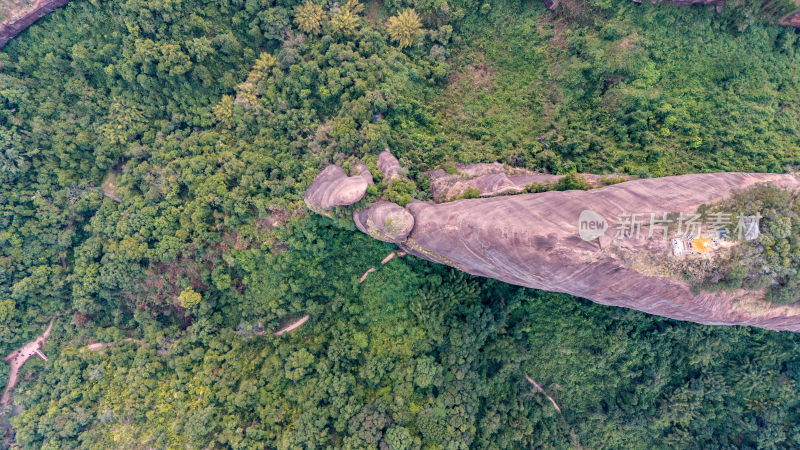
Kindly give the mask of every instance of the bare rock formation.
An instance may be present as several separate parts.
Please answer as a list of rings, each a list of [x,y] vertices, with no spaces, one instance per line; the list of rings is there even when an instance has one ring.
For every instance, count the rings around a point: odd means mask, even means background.
[[[524,169],[510,167],[500,163],[479,163],[467,165],[455,165],[457,173],[448,173],[442,169],[433,170],[426,173],[431,179],[430,185],[435,201],[439,202],[452,200],[461,196],[471,189],[475,189],[479,192],[481,197],[488,197],[521,192],[525,190],[527,186],[535,183],[542,184],[553,184],[565,176],[532,172]],[[589,186],[599,186],[603,184],[603,180],[612,177],[620,177],[620,175],[603,176],[591,174],[580,174]]]
[[[415,201],[406,206],[414,220],[413,230],[403,242],[399,235],[393,236],[401,249],[421,258],[448,265],[471,274],[497,279],[512,284],[538,289],[566,293],[607,305],[620,306],[675,319],[715,325],[747,325],[776,330],[800,331],[800,307],[771,304],[763,300],[763,292],[746,291],[707,293],[693,293],[691,287],[678,275],[671,275],[628,264],[612,249],[624,249],[633,253],[650,255],[653,259],[668,258],[669,239],[648,239],[645,232],[637,238],[614,235],[625,213],[695,212],[699,206],[720,201],[758,183],[770,182],[784,189],[800,189],[800,176],[786,174],[714,173],[635,180],[587,191],[559,191],[465,200],[436,204]],[[588,210],[605,222],[597,239],[589,241],[582,239],[578,224],[581,213]],[[363,232],[363,218],[359,215],[356,220]]]
[[[0,50],[5,44],[40,18],[53,11],[67,4],[70,0],[37,0],[30,4],[26,2],[19,2],[19,5],[12,5],[13,10],[2,11],[5,13],[5,18],[0,24]]]
[[[785,26],[800,28],[800,11],[796,11],[789,14],[782,18],[779,22],[780,25]]]
[[[414,226],[414,218],[408,210],[394,203],[386,201],[378,201],[369,207],[360,211],[354,212],[353,217],[356,226],[363,232],[377,239],[385,242],[398,243],[405,241]]]
[[[323,215],[330,215],[326,212],[334,207],[351,205],[361,200],[365,194],[368,186],[374,183],[371,174],[363,164],[359,164],[356,168],[359,175],[347,176],[342,168],[336,165],[330,165],[320,172],[306,192],[304,200],[309,209]]]
[[[404,177],[401,173],[403,169],[398,160],[390,151],[387,147],[386,149],[379,154],[377,164],[378,168],[387,180],[400,179]]]

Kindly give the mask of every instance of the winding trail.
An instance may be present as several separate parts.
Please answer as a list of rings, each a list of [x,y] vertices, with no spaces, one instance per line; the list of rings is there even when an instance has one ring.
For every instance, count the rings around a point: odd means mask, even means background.
[[[19,369],[24,365],[27,360],[35,355],[47,362],[47,358],[41,351],[45,341],[49,337],[55,318],[53,318],[44,332],[34,340],[25,344],[19,349],[13,352],[4,358],[5,361],[10,363],[11,369],[7,385],[0,399],[0,404],[5,405],[10,404],[12,396],[12,389],[17,385]]]

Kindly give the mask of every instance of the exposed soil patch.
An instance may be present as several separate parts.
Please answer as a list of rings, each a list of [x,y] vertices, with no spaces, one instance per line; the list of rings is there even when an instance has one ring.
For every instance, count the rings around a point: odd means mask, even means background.
[[[102,182],[101,187],[103,194],[107,197],[119,203],[121,200],[117,192],[117,184],[118,172],[114,171],[110,171]]]
[[[496,74],[496,70],[492,68],[485,62],[479,64],[476,66],[470,65],[466,67],[466,72],[471,78],[473,87],[483,89],[490,88],[493,84],[493,80]]]
[[[494,85],[494,81],[497,71],[483,60],[483,55],[479,54],[476,58],[479,62],[468,65],[462,70],[454,72],[451,76],[449,82],[448,90],[456,94],[460,93],[464,88],[481,89],[489,89]]]
[[[274,336],[279,336],[286,333],[290,332],[298,328],[304,324],[308,320],[310,316],[305,314],[304,316],[295,321],[291,322],[274,332]]]
[[[568,28],[568,24],[564,21],[558,20],[553,20],[553,36],[549,40],[549,44],[553,47],[559,48],[562,50],[567,50],[567,41],[564,35],[564,31]]]
[[[629,36],[624,38],[618,43],[617,44],[617,48],[626,49],[632,49],[636,48],[635,44],[631,42],[631,36]]]
[[[377,0],[375,1],[367,2],[365,6],[365,16],[372,25],[376,25],[380,20],[380,12],[383,8],[384,4],[383,0]]]

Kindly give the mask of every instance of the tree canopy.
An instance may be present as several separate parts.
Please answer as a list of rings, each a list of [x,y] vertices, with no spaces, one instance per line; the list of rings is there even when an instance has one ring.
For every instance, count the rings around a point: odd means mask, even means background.
[[[369,193],[403,203],[430,195],[425,171],[459,163],[498,161],[553,173],[589,172],[664,175],[713,170],[782,171],[800,164],[799,34],[759,19],[760,9],[744,6],[723,11],[623,2],[589,1],[552,12],[538,2],[417,1],[387,0],[383,2],[96,0],[70,3],[32,26],[0,51],[0,339],[8,353],[38,334],[53,315],[58,317],[45,351],[49,361],[29,360],[13,398],[21,412],[11,418],[5,441],[23,448],[341,448],[726,447],[769,448],[799,446],[800,336],[742,327],[712,327],[672,321],[557,294],[522,289],[409,257],[379,263],[394,247],[359,233],[351,223],[306,213],[302,194],[320,169],[333,162],[348,168],[358,160],[374,167],[378,153],[388,146],[410,170],[405,182],[377,184]],[[793,289],[798,223],[777,218],[769,227],[769,263],[782,271],[775,279]],[[310,318],[294,331],[277,336],[273,332],[307,314]],[[562,414],[525,377],[532,377],[561,408]],[[377,268],[362,284],[358,280],[368,267]],[[578,188],[570,176],[559,188]]]

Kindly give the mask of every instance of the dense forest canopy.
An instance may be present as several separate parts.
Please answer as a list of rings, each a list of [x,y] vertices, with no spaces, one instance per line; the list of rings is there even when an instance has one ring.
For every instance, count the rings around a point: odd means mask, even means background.
[[[0,343],[9,352],[38,334],[53,315],[58,317],[46,349],[50,361],[30,360],[13,400],[23,411],[11,419],[6,440],[24,448],[120,447],[343,448],[698,447],[790,447],[799,445],[800,336],[754,329],[710,327],[672,321],[560,295],[517,288],[408,257],[378,264],[394,248],[357,232],[352,224],[306,213],[301,195],[319,169],[330,163],[371,162],[387,146],[412,170],[406,191],[391,193],[399,198],[426,187],[425,170],[459,162],[499,161],[554,173],[583,172],[664,175],[716,170],[785,171],[800,163],[800,33],[761,21],[759,10],[744,4],[724,11],[601,0],[574,2],[550,12],[537,1],[387,0],[383,2],[90,0],[73,2],[42,20],[0,51]],[[277,338],[271,331],[306,313],[311,319],[296,331]],[[560,406],[561,414],[524,377],[533,377]],[[360,274],[375,264],[379,269],[360,285]],[[94,342],[111,343],[100,352],[84,348]]]

